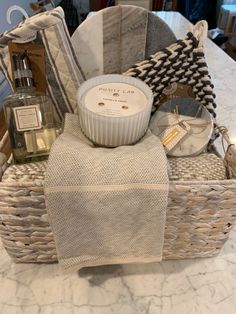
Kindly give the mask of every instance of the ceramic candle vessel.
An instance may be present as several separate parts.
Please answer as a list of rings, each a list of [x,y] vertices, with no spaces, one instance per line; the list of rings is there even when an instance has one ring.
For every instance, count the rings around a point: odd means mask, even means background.
[[[144,134],[148,127],[153,100],[152,92],[146,84],[140,80],[134,78],[121,75],[103,75],[91,79],[82,84],[78,91],[77,95],[80,123],[81,128],[84,133],[91,141],[100,146],[113,147],[132,144],[138,141]]]

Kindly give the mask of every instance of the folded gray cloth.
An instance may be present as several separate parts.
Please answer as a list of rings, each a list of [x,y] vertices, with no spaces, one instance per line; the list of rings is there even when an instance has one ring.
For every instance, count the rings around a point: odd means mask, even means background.
[[[77,115],[67,114],[66,117],[64,133],[54,142],[48,162],[45,184],[45,194],[47,207],[55,239],[59,262],[65,271],[76,270],[82,267],[108,264],[161,261],[162,255],[162,249],[164,237],[165,222],[168,193],[168,183],[167,164],[165,152],[158,138],[148,131],[141,141],[135,145],[118,147],[113,149],[99,147],[95,147],[81,132]]]

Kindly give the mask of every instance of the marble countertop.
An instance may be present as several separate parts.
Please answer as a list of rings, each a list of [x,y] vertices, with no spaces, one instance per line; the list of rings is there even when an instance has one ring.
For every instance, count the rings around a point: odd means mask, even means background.
[[[165,261],[160,263],[141,265],[122,265],[87,268],[81,270],[77,273],[66,275],[61,274],[57,264],[45,265],[21,264],[14,264],[10,259],[0,243],[0,314],[34,314],[38,313],[43,314],[108,314],[112,313],[117,314],[160,314],[206,314],[210,313],[217,314],[225,313],[232,314],[236,313],[236,227],[231,233],[229,239],[219,256],[213,258],[189,260]],[[236,143],[236,126],[234,122],[236,115],[236,63],[208,39],[206,45],[206,55],[216,92],[218,107],[217,112],[221,122],[226,123]],[[157,14],[164,19],[171,27],[179,38],[183,37],[188,29],[188,22],[180,14],[172,12],[162,12]]]

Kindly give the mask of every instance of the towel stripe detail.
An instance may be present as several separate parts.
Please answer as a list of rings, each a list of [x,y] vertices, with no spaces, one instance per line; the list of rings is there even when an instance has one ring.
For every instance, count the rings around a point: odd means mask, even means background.
[[[140,189],[143,190],[156,190],[161,191],[159,190],[167,191],[165,190],[169,188],[168,184],[151,184],[133,183],[129,183],[131,184],[117,185],[109,185],[95,186],[64,186],[50,187],[45,187],[45,192],[49,193],[66,192],[76,192],[74,191],[83,192],[102,192],[115,191],[136,190]]]

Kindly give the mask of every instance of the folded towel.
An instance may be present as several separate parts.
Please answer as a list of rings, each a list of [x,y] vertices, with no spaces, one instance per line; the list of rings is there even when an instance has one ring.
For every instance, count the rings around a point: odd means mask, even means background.
[[[45,183],[45,191],[46,203],[55,239],[59,262],[65,271],[76,269],[88,266],[123,263],[160,261],[162,257],[162,249],[164,237],[165,222],[168,193],[168,179],[166,155],[159,139],[149,131],[136,145],[122,146],[112,149],[99,147],[95,147],[81,132],[77,115],[66,114],[64,133],[57,139],[53,145],[49,159]]]
[[[74,52],[64,18],[64,13],[61,7],[56,8],[56,9],[38,14],[27,19],[13,29],[2,34],[0,38],[0,69],[4,74],[11,86],[12,82],[10,63],[7,45],[8,41],[23,42],[30,42],[36,39],[38,43],[42,43],[44,46],[46,54],[46,75],[48,90],[48,92],[54,104],[55,110],[59,121],[63,119],[66,112],[74,112],[77,107],[76,98],[76,92],[80,84],[84,80],[84,76]]]

